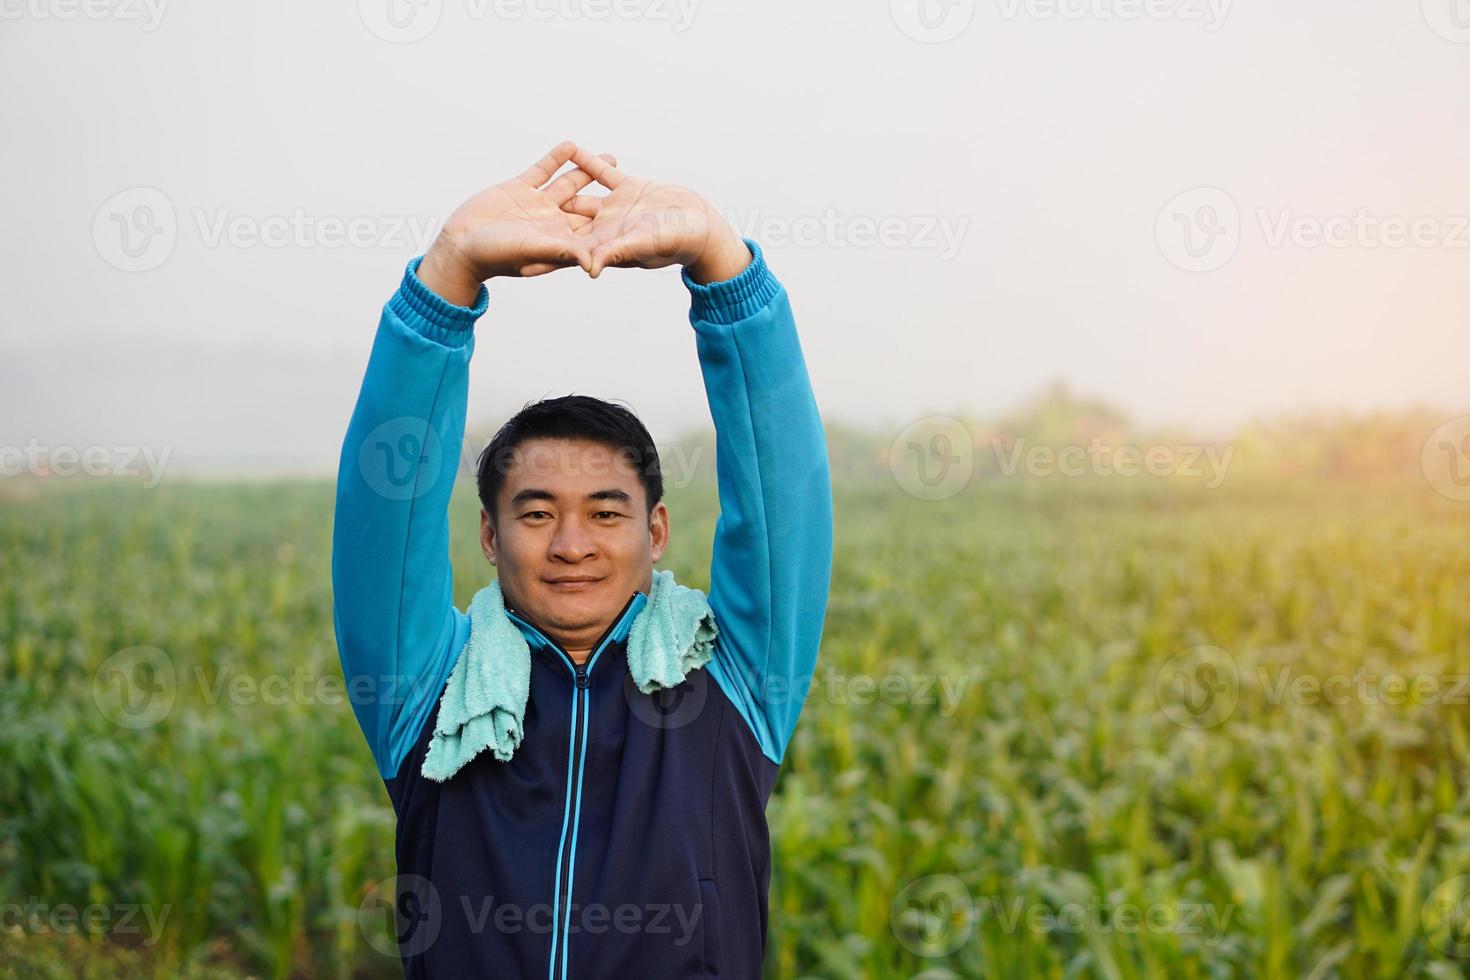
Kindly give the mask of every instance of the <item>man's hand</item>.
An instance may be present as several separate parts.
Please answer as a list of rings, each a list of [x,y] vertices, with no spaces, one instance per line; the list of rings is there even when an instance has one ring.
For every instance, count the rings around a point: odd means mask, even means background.
[[[608,266],[656,268],[678,263],[688,268],[691,278],[702,284],[731,278],[743,270],[753,258],[746,244],[708,201],[687,188],[628,175],[617,169],[615,160],[597,157],[578,147],[570,157],[582,171],[611,192],[605,197],[577,195],[567,197],[560,206],[569,214],[591,222],[575,229],[574,234],[590,248],[590,264],[584,267],[594,279]]]
[[[590,239],[576,232],[591,225],[591,219],[562,209],[594,178],[584,169],[575,169],[552,181],[554,173],[575,154],[608,167],[617,162],[610,154],[597,157],[566,140],[517,177],[486,189],[467,200],[452,213],[421,263],[417,274],[426,285],[452,304],[468,307],[475,302],[481,283],[496,276],[538,276],[573,264],[592,272]]]

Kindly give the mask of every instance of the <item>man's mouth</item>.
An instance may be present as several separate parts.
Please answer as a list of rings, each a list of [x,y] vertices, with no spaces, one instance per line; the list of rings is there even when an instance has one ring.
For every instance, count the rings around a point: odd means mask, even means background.
[[[574,576],[543,580],[554,590],[572,592],[586,590],[601,582],[602,578]]]

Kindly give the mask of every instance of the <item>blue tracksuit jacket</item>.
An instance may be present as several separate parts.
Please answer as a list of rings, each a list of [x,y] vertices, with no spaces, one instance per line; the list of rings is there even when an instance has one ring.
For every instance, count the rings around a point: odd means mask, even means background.
[[[829,587],[832,550],[831,492],[826,446],[787,294],[750,240],[754,261],[734,279],[700,286],[685,275],[698,358],[717,435],[718,519],[708,595],[719,629],[713,660],[675,691],[643,696],[631,682],[625,658],[627,631],[648,597],[637,591],[582,668],[532,623],[509,611],[533,652],[523,743],[508,763],[482,753],[442,784],[420,775],[440,696],[469,632],[469,619],[453,605],[447,510],[462,447],[474,323],[488,308],[483,286],[475,308],[454,307],[422,284],[415,259],[384,309],[340,460],[333,547],[334,624],[349,695],[397,814],[399,950],[408,977],[758,977],[764,954],[770,850],[764,811],[815,667]]]

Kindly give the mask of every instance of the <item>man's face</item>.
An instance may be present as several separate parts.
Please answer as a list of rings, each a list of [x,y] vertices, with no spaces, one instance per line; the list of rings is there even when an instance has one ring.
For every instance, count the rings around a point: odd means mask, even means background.
[[[524,441],[505,462],[505,479],[499,491],[495,525],[482,510],[481,541],[486,556],[496,567],[505,600],[571,653],[584,653],[613,621],[634,591],[649,591],[653,564],[662,557],[669,537],[668,510],[661,501],[649,514],[644,487],[630,459],[616,448],[582,440],[540,439]]]

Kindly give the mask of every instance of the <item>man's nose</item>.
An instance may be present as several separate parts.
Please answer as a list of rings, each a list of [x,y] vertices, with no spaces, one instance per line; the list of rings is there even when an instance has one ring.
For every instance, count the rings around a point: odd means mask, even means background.
[[[583,561],[595,553],[595,543],[584,523],[579,519],[566,519],[559,522],[551,543],[551,556],[566,561]]]

